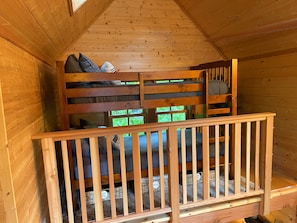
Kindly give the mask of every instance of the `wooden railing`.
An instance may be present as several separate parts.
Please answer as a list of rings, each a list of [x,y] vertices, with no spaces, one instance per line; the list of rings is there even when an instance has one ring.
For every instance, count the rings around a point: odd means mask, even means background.
[[[152,218],[173,222],[179,222],[181,218],[206,213],[210,213],[225,203],[235,201],[239,205],[245,205],[247,201],[260,203],[260,214],[269,213],[272,159],[273,123],[275,113],[260,113],[255,114],[210,118],[172,123],[147,124],[138,126],[98,129],[89,129],[42,133],[33,136],[33,140],[41,140],[51,222],[63,222],[63,213],[69,222],[75,222],[74,205],[74,200],[70,176],[68,151],[69,147],[74,140],[79,183],[80,208],[77,212],[81,213],[81,219],[83,223],[95,221],[120,222]],[[106,204],[102,197],[102,193],[105,189],[102,184],[100,152],[98,146],[98,137],[105,137],[108,143],[113,134],[118,134],[120,138],[119,164],[120,168],[120,183],[114,179],[114,161],[113,156],[114,150],[111,144],[107,143],[107,155],[108,171],[107,178],[109,183],[108,188],[109,198],[108,202],[109,216],[105,214]],[[87,139],[89,143],[91,162],[94,202],[93,206],[94,210],[93,219],[88,214],[84,179],[82,141]],[[192,172],[186,167],[187,153],[191,152],[191,157],[197,157],[197,131],[201,131],[203,164],[201,169],[197,168],[197,159],[192,159],[191,165]],[[147,171],[147,176],[143,178],[141,165],[144,161],[140,156],[139,133],[146,135],[147,143],[146,153]],[[126,161],[125,156],[124,134],[131,134],[133,156],[132,161]],[[127,183],[127,162],[133,162],[133,185],[132,189]],[[159,140],[159,148],[156,153],[152,153],[152,144],[150,140],[152,134],[158,134]],[[61,191],[65,187],[66,207],[67,211],[62,212]],[[158,176],[154,176],[156,166],[152,163],[158,153]],[[56,159],[57,153],[61,153],[63,167],[60,171],[57,164],[61,161]],[[215,155],[215,163],[212,167],[209,162],[211,153]],[[167,143],[164,148],[162,141],[164,131],[166,131]],[[224,166],[220,165],[219,158],[224,153]],[[116,194],[120,187],[121,193],[121,199],[116,199]],[[192,146],[190,150],[185,147],[190,140]],[[189,129],[192,133],[190,137],[186,133]],[[119,204],[122,209],[119,213]],[[63,170],[62,174],[58,173]]]

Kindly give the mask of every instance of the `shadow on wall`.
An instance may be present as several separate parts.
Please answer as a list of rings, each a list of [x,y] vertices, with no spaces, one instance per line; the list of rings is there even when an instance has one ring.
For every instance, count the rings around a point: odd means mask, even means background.
[[[41,63],[39,66],[40,84],[40,90],[41,94],[43,111],[44,117],[44,124],[45,130],[46,132],[51,131],[55,131],[60,129],[60,122],[58,102],[58,91],[57,87],[56,70],[53,68],[45,64]]]

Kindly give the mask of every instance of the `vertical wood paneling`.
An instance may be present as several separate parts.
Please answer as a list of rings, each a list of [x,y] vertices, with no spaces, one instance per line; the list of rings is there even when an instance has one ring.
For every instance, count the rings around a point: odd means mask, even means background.
[[[186,67],[209,61],[219,60],[222,58],[207,41],[201,33],[176,4],[174,1],[170,0],[161,1],[155,0],[146,1],[136,0],[129,1],[115,0],[109,7],[88,29],[64,55],[59,59],[64,60],[71,53],[76,53],[80,52],[84,53],[97,63],[96,64],[100,65],[106,60],[112,62],[120,71],[136,71],[170,69],[177,69],[182,67]]]

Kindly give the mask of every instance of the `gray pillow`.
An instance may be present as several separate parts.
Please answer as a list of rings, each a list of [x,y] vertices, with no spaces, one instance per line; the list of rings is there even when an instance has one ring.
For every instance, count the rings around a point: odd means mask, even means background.
[[[81,67],[84,72],[101,72],[100,68],[91,60],[87,57],[84,55],[80,53],[79,56],[79,63]]]
[[[84,55],[80,53],[79,56],[79,63],[81,67],[84,72],[101,72],[100,68],[91,60],[87,57]],[[92,82],[93,84],[104,85],[112,85],[114,84],[110,81],[99,81],[97,82]],[[94,87],[96,87],[95,85]]]
[[[66,61],[64,69],[65,69],[65,73],[78,73],[83,72],[82,68],[80,66],[79,61],[74,54],[70,54],[72,55],[69,55]]]
[[[82,73],[83,71],[80,66],[79,61],[74,54],[70,54],[72,55],[69,55],[64,66],[65,73]],[[89,84],[87,83],[83,83],[77,82],[75,83],[67,83],[66,88],[71,88],[86,87],[83,85]]]

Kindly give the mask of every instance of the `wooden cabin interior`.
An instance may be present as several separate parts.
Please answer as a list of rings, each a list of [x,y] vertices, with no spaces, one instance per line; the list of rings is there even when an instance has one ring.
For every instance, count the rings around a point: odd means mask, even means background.
[[[276,114],[273,132],[272,180],[269,212],[265,216],[273,222],[296,222],[297,188],[296,168],[297,156],[297,139],[293,134],[297,128],[297,119],[293,117],[297,110],[297,45],[296,41],[297,27],[297,4],[294,0],[264,1],[244,0],[240,1],[174,0],[87,0],[75,10],[72,6],[70,0],[33,0],[29,1],[4,0],[0,7],[0,152],[0,223],[34,222],[51,223],[47,191],[42,152],[40,145],[32,136],[44,132],[58,131],[62,129],[56,71],[56,61],[65,61],[69,55],[83,53],[99,65],[106,61],[112,62],[120,72],[143,72],[187,69],[192,66],[212,61],[238,59],[237,102],[237,114],[271,112]],[[196,214],[202,222],[229,222],[259,215],[252,205],[248,210],[243,207],[240,211],[233,211],[228,207],[215,211],[211,216],[204,214]],[[193,222],[195,217],[188,215],[179,222]],[[106,222],[119,222],[110,220]]]

